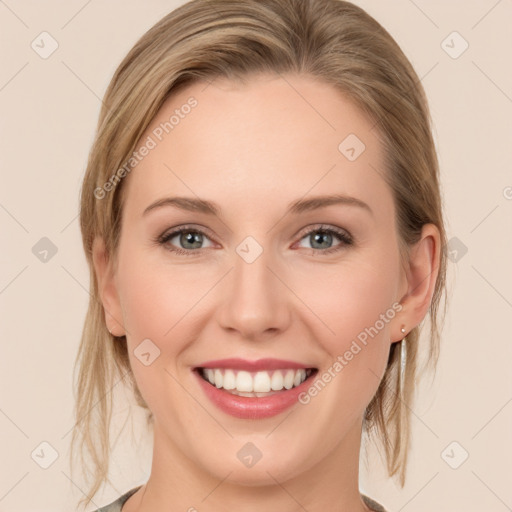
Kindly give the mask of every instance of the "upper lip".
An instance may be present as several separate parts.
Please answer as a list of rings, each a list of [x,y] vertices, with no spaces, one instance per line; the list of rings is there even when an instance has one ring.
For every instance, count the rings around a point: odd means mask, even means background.
[[[257,371],[266,370],[293,369],[309,368],[314,369],[314,367],[310,365],[294,361],[271,358],[265,358],[252,361],[239,358],[229,358],[227,359],[211,360],[196,366],[196,368],[219,368],[244,370],[253,372]]]

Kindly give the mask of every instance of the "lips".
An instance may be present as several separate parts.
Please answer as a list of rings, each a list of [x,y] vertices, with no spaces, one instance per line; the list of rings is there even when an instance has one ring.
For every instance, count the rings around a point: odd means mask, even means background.
[[[309,386],[312,379],[318,370],[311,366],[293,361],[274,359],[262,359],[255,361],[233,358],[228,359],[209,361],[195,367],[194,371],[205,394],[214,404],[223,411],[238,418],[255,419],[270,417],[280,413],[297,402],[299,394]]]
[[[273,370],[290,368],[291,369],[312,368],[311,365],[300,363],[294,361],[288,360],[270,358],[260,359],[255,361],[251,361],[238,358],[230,358],[228,359],[214,360],[205,362],[197,366],[197,368],[228,368],[255,372],[259,370]]]

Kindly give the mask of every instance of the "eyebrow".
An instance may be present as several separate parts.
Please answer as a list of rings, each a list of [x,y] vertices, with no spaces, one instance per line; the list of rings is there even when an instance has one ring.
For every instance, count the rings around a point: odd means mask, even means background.
[[[296,214],[314,210],[332,205],[342,205],[359,207],[373,216],[373,212],[368,204],[357,198],[350,196],[338,194],[328,195],[316,196],[304,199],[300,199],[290,204],[287,209],[287,213]],[[186,197],[168,197],[156,201],[148,206],[143,212],[143,216],[154,210],[169,206],[188,211],[192,211],[199,212],[210,215],[219,215],[220,209],[216,204],[210,201],[198,198]]]

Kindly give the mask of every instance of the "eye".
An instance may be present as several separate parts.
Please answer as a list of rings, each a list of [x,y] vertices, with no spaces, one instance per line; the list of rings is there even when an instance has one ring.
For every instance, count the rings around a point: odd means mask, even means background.
[[[333,253],[353,244],[353,240],[350,234],[346,231],[338,228],[321,225],[313,228],[306,232],[305,236],[301,237],[301,241],[305,240],[310,243],[310,247],[313,251],[325,254]],[[333,246],[332,245],[336,238],[340,243]]]
[[[162,245],[172,252],[187,256],[194,256],[202,249],[214,246],[209,237],[203,230],[189,226],[184,226],[165,233],[158,238],[157,242]],[[310,243],[309,248],[315,253],[319,253],[323,255],[336,252],[354,243],[351,235],[345,230],[331,226],[319,225],[308,231],[303,235],[299,242],[305,240]],[[332,244],[336,239],[340,242],[333,246]],[[209,241],[209,245],[203,246],[205,241]]]
[[[202,245],[205,240],[210,240],[204,231],[199,229],[185,226],[163,234],[158,240],[161,245],[165,245],[170,251],[189,256],[195,254],[199,249],[203,249]],[[208,247],[212,246],[211,241]]]

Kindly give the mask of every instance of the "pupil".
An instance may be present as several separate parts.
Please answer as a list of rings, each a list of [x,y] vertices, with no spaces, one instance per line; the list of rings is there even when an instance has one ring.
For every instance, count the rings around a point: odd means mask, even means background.
[[[186,247],[186,243],[190,243],[194,246],[187,248],[200,248],[201,242],[201,238],[202,234],[193,232],[189,232],[185,234],[182,234],[180,242]]]
[[[322,232],[316,232],[318,233],[313,236],[314,240],[314,243],[319,242],[321,246],[320,248],[324,248],[329,246],[329,244],[325,245],[325,242],[322,246],[322,241],[326,242],[324,241],[330,242],[332,237],[332,235],[328,233]]]

